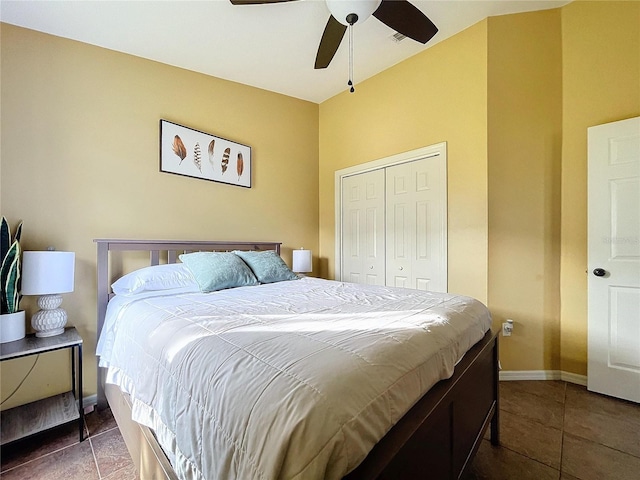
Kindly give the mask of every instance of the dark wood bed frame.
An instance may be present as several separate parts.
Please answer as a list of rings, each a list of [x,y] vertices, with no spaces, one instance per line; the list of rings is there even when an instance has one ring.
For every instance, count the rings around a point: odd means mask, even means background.
[[[452,377],[438,383],[428,391],[376,445],[359,467],[346,476],[347,480],[382,479],[406,479],[431,478],[441,480],[462,478],[467,471],[487,429],[490,428],[492,445],[499,445],[498,370],[498,335],[488,331],[484,338],[471,348],[456,366]],[[280,253],[280,243],[268,242],[163,241],[149,240],[123,240],[97,239],[98,337],[102,329],[108,301],[111,297],[110,252],[139,251],[149,252],[151,266],[164,262],[175,263],[180,253],[196,251],[272,250]],[[141,479],[178,479],[151,430],[131,420],[131,399],[116,387],[104,383],[104,369],[98,367],[98,409],[110,406]]]

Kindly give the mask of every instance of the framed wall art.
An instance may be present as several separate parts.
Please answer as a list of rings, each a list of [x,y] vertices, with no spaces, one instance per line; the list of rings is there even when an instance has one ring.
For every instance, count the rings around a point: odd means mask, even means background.
[[[160,171],[239,186],[251,188],[251,147],[164,120],[160,120]]]

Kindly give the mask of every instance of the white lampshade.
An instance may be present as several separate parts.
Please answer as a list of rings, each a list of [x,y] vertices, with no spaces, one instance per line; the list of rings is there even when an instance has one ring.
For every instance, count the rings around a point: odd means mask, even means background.
[[[62,298],[60,294],[74,291],[75,252],[43,251],[25,251],[22,257],[22,283],[21,294],[26,295],[41,295],[38,299],[39,310],[31,317],[31,324],[36,333],[36,337],[46,337],[58,335],[64,332],[64,328],[67,322],[67,312],[61,307]]]
[[[22,259],[22,284],[21,293],[24,295],[34,295],[57,294],[72,292],[74,289],[74,276],[75,256],[75,252],[47,251],[24,251]]]
[[[309,250],[300,249],[293,251],[293,266],[292,270],[297,273],[307,273],[312,271],[312,252]]]

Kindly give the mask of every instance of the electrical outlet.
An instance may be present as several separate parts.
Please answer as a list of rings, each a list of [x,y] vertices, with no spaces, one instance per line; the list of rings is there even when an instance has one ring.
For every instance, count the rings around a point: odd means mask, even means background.
[[[513,324],[512,321],[510,322],[506,322],[502,324],[502,335],[506,337],[507,336],[511,336],[513,328]]]

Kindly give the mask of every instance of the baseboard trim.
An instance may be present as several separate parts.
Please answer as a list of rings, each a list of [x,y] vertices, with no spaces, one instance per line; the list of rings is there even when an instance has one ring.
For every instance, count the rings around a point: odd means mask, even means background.
[[[560,380],[584,386],[588,385],[586,376],[564,371],[552,370],[541,370],[519,371],[507,371],[503,370],[499,372],[499,377],[500,381],[533,380]]]

